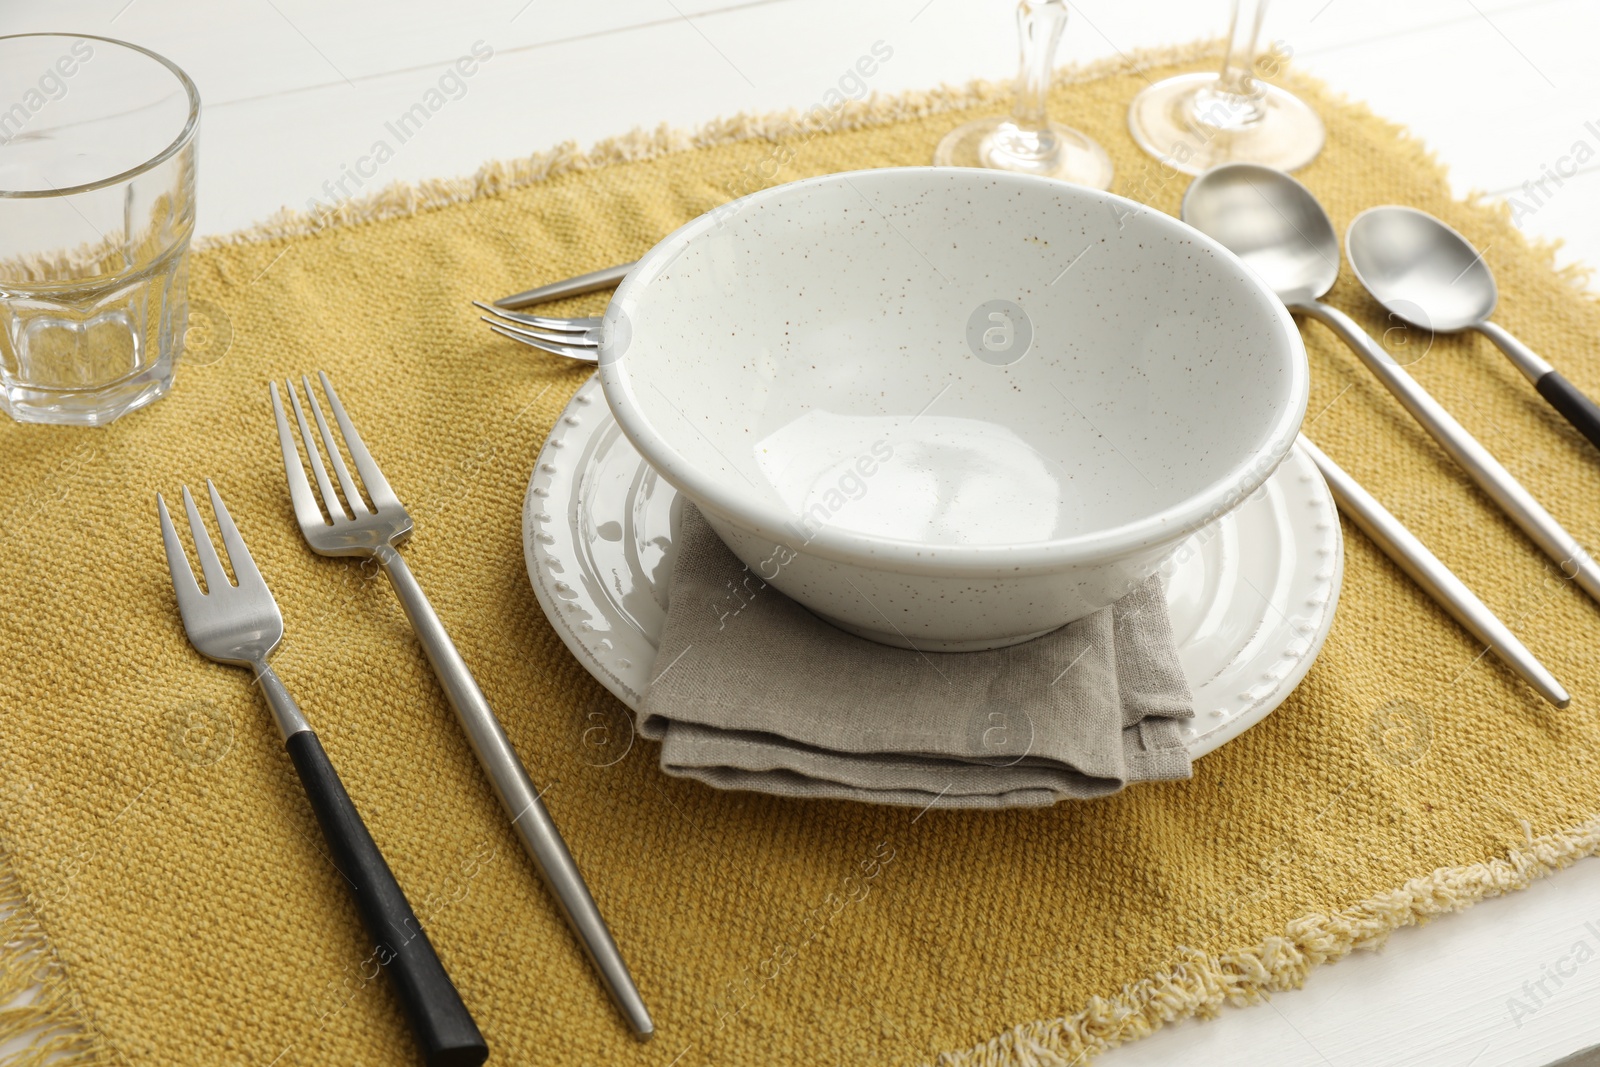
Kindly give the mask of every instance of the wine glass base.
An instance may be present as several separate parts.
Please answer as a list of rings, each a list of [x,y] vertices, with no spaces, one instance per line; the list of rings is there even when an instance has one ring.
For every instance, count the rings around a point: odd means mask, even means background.
[[[1053,123],[1049,127],[1054,142],[1051,151],[1037,156],[1006,150],[1006,134],[1020,133],[1007,118],[990,118],[972,121],[956,128],[943,138],[936,149],[933,161],[936,166],[982,167],[1038,175],[1102,190],[1108,189],[1114,177],[1111,159],[1099,144],[1075,129]]]
[[[1172,77],[1155,83],[1139,93],[1129,108],[1128,122],[1133,138],[1145,151],[1176,171],[1194,175],[1223,163],[1248,162],[1292,172],[1317,157],[1325,141],[1325,126],[1312,108],[1288,91],[1262,83],[1266,91],[1259,115],[1251,118],[1234,109],[1219,95],[1203,103],[1197,95],[1217,85],[1217,74],[1198,73]]]

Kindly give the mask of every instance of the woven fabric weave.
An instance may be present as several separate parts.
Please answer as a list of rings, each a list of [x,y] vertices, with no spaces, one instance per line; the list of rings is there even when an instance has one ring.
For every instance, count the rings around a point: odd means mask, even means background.
[[[394,996],[367,966],[370,949],[268,715],[242,672],[203,662],[183,637],[158,539],[153,494],[215,477],[288,622],[276,669],[298,696],[501,1063],[1064,1063],[1177,1018],[1296,984],[1310,966],[1379,940],[1391,929],[1515,887],[1597,848],[1600,784],[1600,613],[1509,523],[1322,326],[1303,324],[1314,378],[1307,434],[1378,495],[1514,628],[1575,695],[1566,712],[1544,706],[1351,528],[1341,608],[1322,656],[1286,705],[1196,766],[1192,781],[1146,785],[1100,801],[1000,812],[928,812],[720,792],[661,774],[651,744],[627,737],[615,703],[575,662],[542,617],[524,570],[519,513],[534,456],[586,368],[513,345],[482,328],[468,302],[627,260],[749,183],[868,166],[922,163],[954,123],[1006,107],[1004,90],[980,87],[823,109],[832,129],[741,117],[689,137],[659,132],[487,169],[475,179],[394,191],[320,221],[286,216],[194,257],[192,350],[170,397],[101,431],[0,424],[0,627],[0,803],[5,849],[0,869],[0,1040],[26,1032],[75,1063],[392,1065],[416,1058]],[[653,1045],[629,1038],[512,836],[385,581],[356,562],[312,556],[294,525],[267,401],[268,379],[326,369],[417,525],[406,556],[532,769],[659,1021]],[[1486,250],[1502,289],[1497,318],[1591,394],[1600,394],[1600,311],[1516,232],[1505,212],[1457,201],[1424,147],[1368,112],[1288,74],[1328,121],[1326,152],[1300,174],[1343,228],[1360,208],[1391,201],[1432,210]],[[1404,333],[1346,275],[1329,298],[1414,358],[1410,370],[1587,544],[1600,537],[1600,461],[1482,338]],[[1110,149],[1122,192],[1174,213],[1187,181],[1140,154],[1123,125],[1127,102],[1146,81],[1188,64],[1171,54],[1062,77],[1053,105]],[[548,309],[595,312],[603,294]]]

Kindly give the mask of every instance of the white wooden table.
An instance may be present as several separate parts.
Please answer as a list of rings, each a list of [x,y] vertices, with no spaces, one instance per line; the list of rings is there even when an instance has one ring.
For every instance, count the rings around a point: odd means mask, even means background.
[[[515,157],[568,140],[584,144],[640,126],[690,126],[735,112],[809,107],[880,40],[894,53],[870,80],[870,89],[889,93],[976,77],[1009,78],[1016,62],[1010,8],[1006,0],[614,0],[599,5],[545,0],[414,0],[329,4],[303,0],[57,0],[49,4],[0,4],[0,33],[63,29],[125,38],[162,52],[192,74],[204,99],[198,215],[201,233],[234,231],[286,205],[300,209],[399,180],[469,174],[484,160]],[[1529,234],[1567,239],[1567,256],[1600,265],[1600,157],[1600,86],[1600,7],[1591,0],[1278,0],[1268,18],[1267,37],[1285,42],[1299,64],[1416,132],[1448,163],[1457,189],[1518,197],[1517,221]],[[1393,937],[1387,947],[1314,972],[1305,989],[1209,1022],[1178,1025],[1104,1058],[1111,1067],[1164,1064],[1383,1065],[1546,1065],[1600,1043],[1600,961],[1571,964],[1576,941],[1600,942],[1583,924],[1600,924],[1600,863],[1585,861],[1547,883]],[[1228,14],[1223,0],[1075,0],[1062,60],[1094,58],[1221,34]],[[426,97],[451,62],[491,51],[404,144],[386,126]],[[1522,985],[1545,980],[1535,1011],[1512,1011],[1511,999],[1531,1003]],[[369,158],[376,140],[390,141],[394,156],[377,165]]]

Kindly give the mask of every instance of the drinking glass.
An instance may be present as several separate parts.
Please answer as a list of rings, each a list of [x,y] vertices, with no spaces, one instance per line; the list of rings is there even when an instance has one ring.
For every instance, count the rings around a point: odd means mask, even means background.
[[[985,167],[1035,174],[1107,190],[1114,174],[1110,158],[1099,144],[1077,130],[1052,122],[1046,114],[1054,57],[1069,14],[1064,0],[1023,0],[1016,9],[1020,44],[1020,67],[1013,110],[1009,117],[980,119],[962,125],[946,135],[935,150],[934,165]]]
[[[195,155],[200,103],[193,81],[175,65],[145,48],[108,38],[55,33],[0,36],[0,406],[17,421],[101,426],[164,395],[172,383],[186,325],[188,249],[194,222]]]
[[[1195,175],[1224,162],[1250,162],[1292,171],[1314,160],[1325,140],[1325,127],[1315,111],[1290,92],[1256,79],[1257,43],[1268,0],[1234,0],[1227,54],[1219,74],[1197,73],[1169,77],[1146,88],[1133,100],[1127,120],[1134,139],[1147,152],[1178,171]]]

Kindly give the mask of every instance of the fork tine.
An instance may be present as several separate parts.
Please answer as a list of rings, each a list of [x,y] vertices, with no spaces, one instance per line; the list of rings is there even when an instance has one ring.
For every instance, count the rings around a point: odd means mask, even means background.
[[[582,333],[561,334],[540,332],[513,325],[498,322],[486,316],[480,316],[481,320],[493,326],[499,326],[519,336],[560,345],[569,345],[586,348],[591,347],[598,348],[599,343],[596,331],[589,330]]]
[[[310,404],[313,416],[352,515],[368,512],[367,506],[345,464],[335,439],[324,417],[321,406],[307,376],[302,375],[302,385]]]
[[[308,527],[326,524],[305,474],[297,446],[283,407],[276,381],[269,383],[273,408],[293,507],[298,525]]]
[[[157,492],[158,510],[166,556],[180,613],[187,619],[198,606],[203,594],[199,588],[190,565],[171,519],[163,497]]]
[[[206,484],[227,557],[232,568],[239,588],[258,587],[265,590],[265,582],[212,481],[208,478]]]
[[[349,517],[330,483],[318,448],[306,420],[297,389],[291,380],[285,381],[305,449],[324,504],[330,519],[337,521],[338,518]]]
[[[580,333],[601,325],[604,319],[598,317],[562,318],[542,316],[510,311],[477,301],[471,301],[474,306],[498,318],[525,325],[560,332],[571,332]]]
[[[200,562],[208,594],[230,584],[210,537],[204,526],[187,486],[182,486],[181,491],[190,528],[195,544],[195,550]]]
[[[319,370],[319,378],[336,420],[344,437],[346,446],[375,505],[399,507],[400,502],[376,464],[342,405],[327,375]]]
[[[599,349],[585,349],[534,340],[498,324],[492,323],[488,326],[492,332],[517,342],[545,352],[583,362],[599,363]]]

